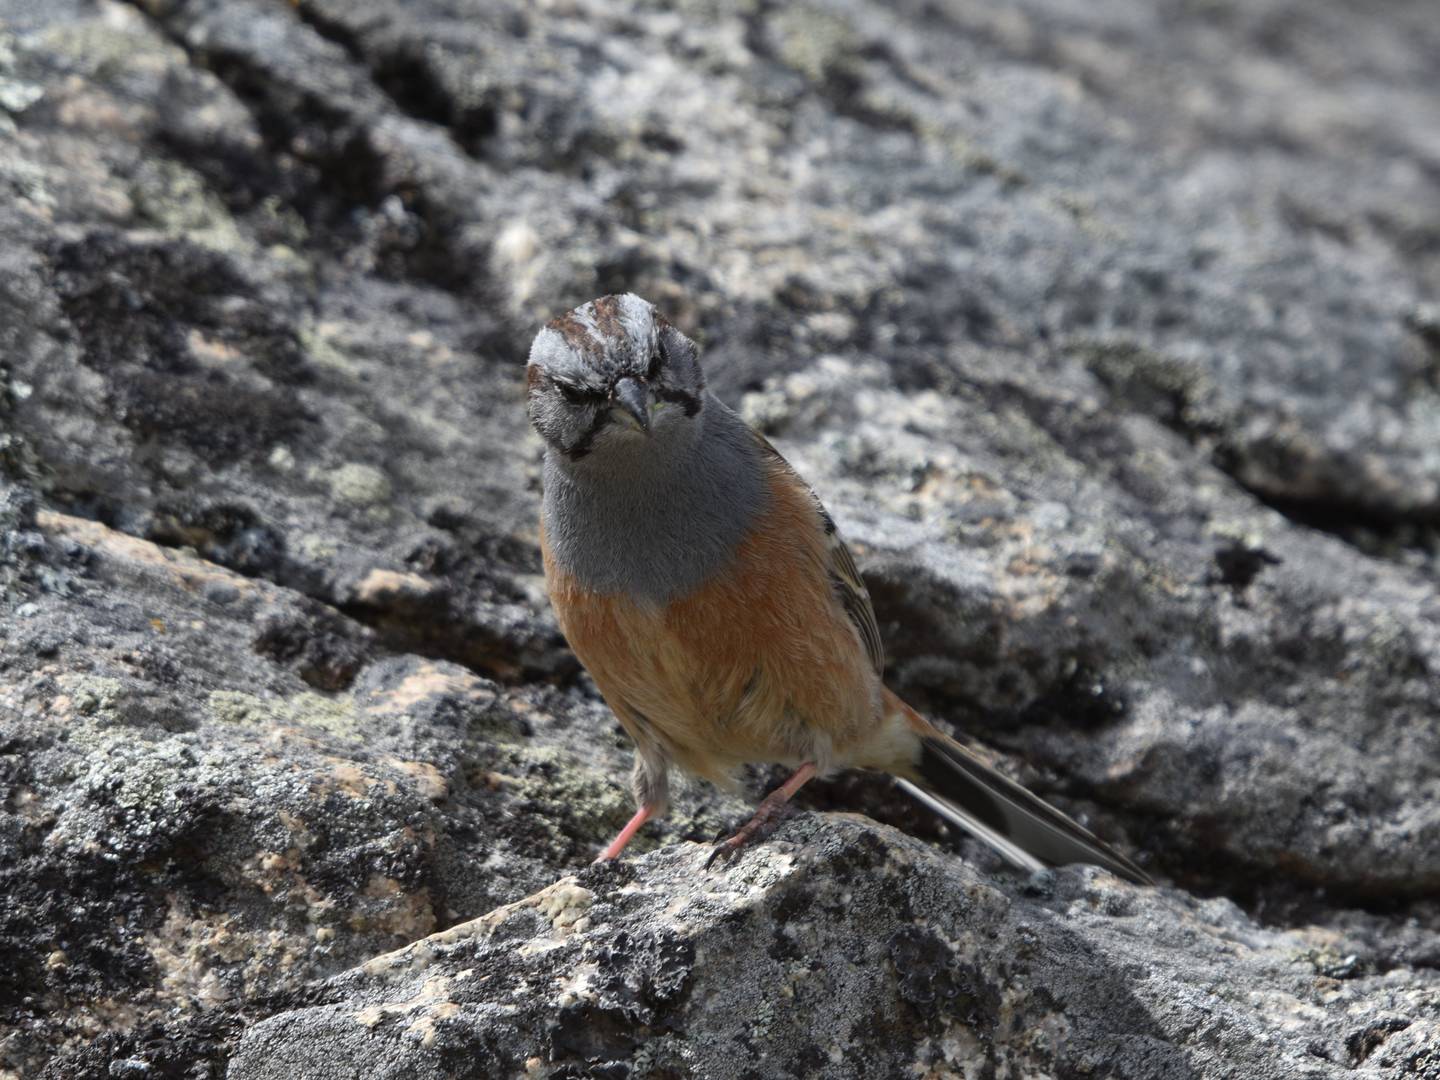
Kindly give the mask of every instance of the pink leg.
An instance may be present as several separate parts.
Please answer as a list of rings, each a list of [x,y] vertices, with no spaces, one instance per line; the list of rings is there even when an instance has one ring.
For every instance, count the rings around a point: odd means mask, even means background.
[[[814,762],[805,762],[781,785],[773,791],[760,803],[751,819],[732,836],[715,847],[706,863],[707,868],[719,857],[728,858],[759,833],[773,823],[785,806],[804,784],[814,777],[817,770]]]
[[[652,815],[654,808],[650,803],[640,807],[615,838],[599,855],[594,861],[598,863],[616,858],[623,850],[628,843]]]

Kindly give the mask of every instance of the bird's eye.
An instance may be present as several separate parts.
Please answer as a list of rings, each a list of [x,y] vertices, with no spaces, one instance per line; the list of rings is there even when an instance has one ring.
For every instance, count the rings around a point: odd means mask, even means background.
[[[645,377],[649,381],[654,381],[659,377],[664,360],[663,353],[663,345],[657,344],[656,350],[651,356]]]
[[[564,382],[556,381],[556,385],[563,397],[569,402],[576,405],[590,404],[596,401],[599,395],[595,392],[583,387]]]

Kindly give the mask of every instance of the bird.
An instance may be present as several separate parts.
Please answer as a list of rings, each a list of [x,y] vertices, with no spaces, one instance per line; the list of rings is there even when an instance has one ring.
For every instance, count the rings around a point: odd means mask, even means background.
[[[540,542],[547,592],[566,641],[635,745],[634,814],[595,861],[615,859],[646,822],[667,814],[672,768],[729,788],[746,764],[783,765],[791,775],[760,802],[753,816],[709,855],[729,859],[770,828],[805,782],[848,767],[887,771],[903,790],[1025,871],[1084,861],[1134,883],[1151,883],[1143,869],[927,720],[884,685],[885,656],[877,618],[855,559],[816,494],[771,444],[707,389],[698,347],[645,299],[630,293],[599,297],[547,322],[536,334],[526,364],[527,417],[544,444]]]

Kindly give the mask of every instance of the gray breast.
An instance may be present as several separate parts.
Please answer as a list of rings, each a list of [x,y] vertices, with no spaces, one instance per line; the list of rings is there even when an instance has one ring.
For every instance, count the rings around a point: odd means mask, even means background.
[[[729,561],[766,500],[760,455],[753,435],[731,411],[710,396],[693,423],[699,427],[683,438],[637,440],[632,451],[613,454],[598,450],[579,462],[571,462],[547,451],[543,513],[551,552],[556,562],[588,588],[657,603],[678,599],[704,583]]]

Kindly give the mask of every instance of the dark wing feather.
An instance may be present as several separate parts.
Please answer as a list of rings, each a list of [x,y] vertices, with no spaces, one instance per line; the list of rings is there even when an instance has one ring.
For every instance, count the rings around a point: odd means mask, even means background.
[[[885,666],[884,647],[870,597],[850,551],[836,531],[830,534],[829,554],[832,581],[848,615],[856,627],[873,667],[877,673],[883,675]]]
[[[856,629],[876,673],[883,675],[885,664],[884,646],[870,597],[852,554],[840,536],[834,522],[815,493],[765,437],[756,432],[755,437],[765,452],[775,459],[811,497],[824,528],[827,542],[827,560],[830,579],[843,608]]]
[[[967,748],[934,729],[921,736],[921,753],[916,769],[920,785],[901,779],[900,784],[923,802],[988,843],[1012,861],[1026,869],[1080,862],[1101,866],[1120,877],[1139,884],[1154,884],[1141,868],[1054,807],[990,766]]]

